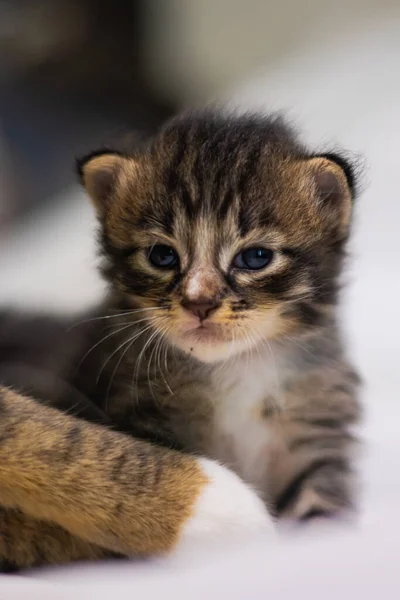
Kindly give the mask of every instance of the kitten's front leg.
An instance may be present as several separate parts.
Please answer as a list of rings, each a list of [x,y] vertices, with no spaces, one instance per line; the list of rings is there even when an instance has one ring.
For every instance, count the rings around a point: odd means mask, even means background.
[[[355,440],[349,427],[359,418],[359,408],[356,396],[359,380],[347,365],[341,364],[336,368],[328,367],[315,369],[290,385],[287,391],[284,410],[271,417],[273,441],[269,465],[268,486],[278,517],[299,520],[306,520],[310,518],[347,515],[355,509],[355,477],[352,467],[352,462]]]

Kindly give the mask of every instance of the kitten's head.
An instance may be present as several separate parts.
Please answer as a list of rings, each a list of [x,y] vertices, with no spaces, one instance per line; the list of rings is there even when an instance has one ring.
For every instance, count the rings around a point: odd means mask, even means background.
[[[354,192],[353,169],[338,155],[313,155],[300,145],[281,120],[252,116],[225,116],[213,113],[185,114],[170,122],[150,145],[136,154],[126,155],[106,151],[93,154],[79,162],[80,176],[96,207],[102,226],[103,251],[107,259],[106,274],[113,286],[125,294],[132,306],[151,310],[137,313],[144,318],[151,315],[153,328],[164,333],[169,342],[203,361],[218,361],[272,339],[308,330],[320,324],[336,300],[337,281],[345,242],[348,236]]]

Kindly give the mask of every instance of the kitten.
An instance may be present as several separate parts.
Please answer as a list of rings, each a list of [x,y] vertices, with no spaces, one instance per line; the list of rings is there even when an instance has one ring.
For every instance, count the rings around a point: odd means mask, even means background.
[[[280,119],[249,115],[237,116],[209,111],[185,114],[169,122],[149,145],[130,155],[109,151],[96,152],[79,162],[80,177],[97,210],[100,223],[104,274],[111,286],[108,302],[87,323],[83,342],[78,344],[63,375],[69,385],[105,415],[117,432],[61,413],[6,389],[1,396],[0,503],[5,506],[2,529],[12,538],[24,526],[31,536],[10,545],[0,544],[0,556],[17,566],[105,556],[111,552],[126,555],[165,552],[190,539],[237,530],[269,530],[272,521],[251,488],[255,489],[271,515],[303,520],[319,515],[345,514],[354,508],[351,425],[359,419],[358,378],[344,355],[336,314],[338,283],[350,228],[355,189],[354,169],[338,154],[311,154]],[[40,401],[40,390],[33,394]]]

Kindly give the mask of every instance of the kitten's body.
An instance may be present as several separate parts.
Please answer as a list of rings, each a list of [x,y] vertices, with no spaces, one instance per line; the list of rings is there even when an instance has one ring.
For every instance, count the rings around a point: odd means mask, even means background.
[[[12,482],[7,469],[7,444],[0,466],[0,503],[16,507],[36,518],[49,518],[63,528],[89,542],[120,553],[151,552],[171,548],[188,524],[188,515],[202,513],[196,522],[211,532],[222,505],[225,522],[242,521],[231,496],[243,512],[249,503],[233,485],[215,484],[226,476],[208,476],[210,468],[189,455],[206,456],[230,467],[255,488],[273,513],[301,518],[322,514],[336,514],[354,507],[351,467],[351,424],[358,418],[357,379],[344,356],[336,322],[337,281],[348,231],[354,189],[352,172],[343,160],[333,155],[315,157],[303,148],[281,122],[254,117],[228,118],[208,113],[181,118],[168,125],[149,149],[131,157],[100,153],[82,162],[81,177],[96,205],[102,225],[102,241],[106,262],[104,271],[113,288],[110,299],[91,320],[69,333],[68,356],[58,376],[70,386],[60,401],[56,388],[48,398],[39,388],[28,390],[35,398],[79,414],[86,397],[93,409],[80,416],[97,421],[101,416],[129,438],[107,431],[107,455],[101,443],[101,429],[81,424],[71,438],[71,421],[66,418],[65,467],[77,472],[90,466],[97,474],[75,502],[84,504],[81,515],[64,518],[56,509],[59,485],[54,479],[39,502],[24,478]],[[0,556],[19,565],[102,555],[95,551],[35,555],[1,549]],[[118,518],[96,534],[96,516],[89,520],[90,500],[100,484],[110,490],[99,519]],[[154,248],[161,248],[161,259],[179,256],[170,268],[154,266],[149,258]],[[44,412],[45,431],[63,426],[57,414]],[[243,529],[263,522],[253,515],[243,520]],[[150,441],[166,449],[161,451],[128,439]],[[219,490],[211,503],[206,500],[210,484]],[[136,515],[138,531],[130,530],[132,515]],[[7,415],[13,404],[4,393]],[[75,498],[76,489],[69,483],[65,489]],[[243,261],[252,259],[257,266],[253,271]],[[246,250],[264,249],[248,258]],[[270,257],[260,269],[257,260]],[[198,525],[189,525],[189,532],[198,531]],[[6,376],[6,384],[19,384]],[[114,449],[127,445],[122,454]],[[84,451],[92,454],[88,464]],[[192,508],[201,499],[201,509]],[[157,498],[164,508],[158,512]]]
[[[85,373],[85,385],[76,380],[75,385],[83,389],[86,396],[96,401],[100,387],[101,407],[119,429],[142,439],[149,439],[173,448],[214,458],[233,469],[258,491],[274,512],[292,514],[299,489],[289,490],[295,476],[307,471],[327,459],[342,465],[338,470],[342,479],[341,493],[334,499],[341,509],[352,509],[352,477],[347,460],[349,449],[353,441],[349,426],[357,420],[359,409],[357,401],[358,378],[345,359],[335,326],[328,318],[326,325],[298,340],[274,341],[243,353],[221,364],[203,364],[173,348],[157,349],[155,343],[150,343],[141,360],[141,370],[135,371],[139,355],[151,335],[139,337],[120,362],[121,352],[115,354],[97,378],[105,360],[121,345],[140,331],[140,325],[106,340],[94,350],[99,356],[92,356],[93,364],[101,366],[89,379],[83,363],[80,369]],[[312,506],[305,505],[301,516],[307,516],[308,512],[328,510],[329,502],[320,504],[315,497]],[[126,324],[126,317],[112,318],[117,331],[119,321]],[[96,331],[96,343],[111,332],[106,329],[97,340],[100,331]],[[333,484],[330,472],[326,485]]]

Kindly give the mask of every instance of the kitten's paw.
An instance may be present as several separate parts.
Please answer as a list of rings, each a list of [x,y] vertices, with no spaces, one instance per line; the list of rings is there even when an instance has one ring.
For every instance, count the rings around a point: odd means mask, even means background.
[[[338,493],[338,489],[334,488],[335,494],[330,496],[327,492],[324,496],[315,489],[312,482],[306,482],[296,498],[280,515],[280,520],[288,522],[300,522],[304,524],[311,525],[323,523],[330,523],[351,521],[354,516],[354,509],[351,508],[351,502],[344,502],[343,498],[346,498],[346,489],[342,490],[342,498]],[[330,492],[329,487],[325,491]]]
[[[206,459],[200,459],[202,468],[209,482],[204,488],[196,503],[192,517],[185,525],[178,546],[177,550],[199,541],[214,541],[223,540],[234,536],[266,533],[270,535],[275,531],[274,522],[263,502],[250,487],[245,484],[235,473],[213,461]]]

